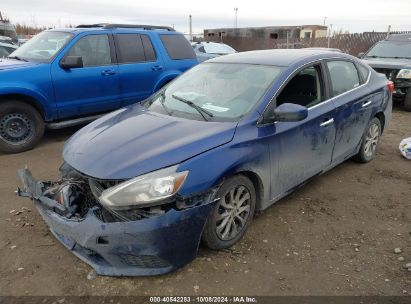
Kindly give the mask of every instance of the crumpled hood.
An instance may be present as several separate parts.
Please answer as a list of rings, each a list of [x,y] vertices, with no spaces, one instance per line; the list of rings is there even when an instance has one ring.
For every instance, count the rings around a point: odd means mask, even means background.
[[[411,60],[407,59],[384,58],[364,58],[362,60],[373,68],[394,69],[411,68]]]
[[[17,60],[9,59],[0,59],[0,70],[5,70],[12,69],[29,67],[33,66],[38,65],[38,63],[21,61]]]
[[[111,113],[91,123],[79,131],[66,142],[63,153],[64,160],[71,166],[82,173],[95,178],[104,179],[127,179],[165,167],[177,164],[194,156],[224,144],[232,140],[234,135],[237,123],[231,122],[212,122],[200,121],[168,116],[149,111],[139,105],[135,105]]]

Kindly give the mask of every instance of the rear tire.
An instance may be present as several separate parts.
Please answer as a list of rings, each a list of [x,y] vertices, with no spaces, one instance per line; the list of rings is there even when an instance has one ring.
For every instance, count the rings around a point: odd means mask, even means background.
[[[371,119],[366,129],[362,140],[360,149],[359,153],[355,156],[355,160],[362,163],[367,163],[371,161],[375,156],[375,155],[381,135],[381,131],[382,129],[380,120],[376,116],[372,119]]]
[[[40,140],[43,136],[45,127],[43,120],[39,112],[32,106],[23,102],[10,100],[10,101],[0,103],[0,151],[6,153],[18,153],[32,149]]]
[[[256,198],[255,189],[252,182],[246,177],[242,175],[237,175],[226,180],[216,194],[219,200],[207,220],[202,237],[204,244],[211,249],[217,250],[229,248],[239,241],[242,238],[251,222],[255,212]]]
[[[411,88],[409,88],[404,101],[404,110],[410,112],[411,112]]]

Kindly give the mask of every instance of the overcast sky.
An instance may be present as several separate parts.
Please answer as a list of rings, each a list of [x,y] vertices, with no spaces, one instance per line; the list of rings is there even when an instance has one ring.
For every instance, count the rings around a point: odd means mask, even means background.
[[[333,24],[333,29],[343,29],[351,32],[376,31],[385,31],[390,24],[393,30],[411,30],[411,0],[310,0],[271,1],[253,0],[194,0],[190,1],[164,0],[143,1],[133,0],[72,0],[68,1],[58,0],[1,0],[0,10],[15,23],[23,23],[29,25],[35,25],[63,27],[67,24],[97,23],[104,22],[150,24],[175,26],[177,30],[188,33],[188,14],[193,16],[193,32],[201,32],[205,28],[230,27],[234,26],[234,7],[238,7],[238,27],[255,26],[317,24],[323,24],[326,15],[326,25]]]

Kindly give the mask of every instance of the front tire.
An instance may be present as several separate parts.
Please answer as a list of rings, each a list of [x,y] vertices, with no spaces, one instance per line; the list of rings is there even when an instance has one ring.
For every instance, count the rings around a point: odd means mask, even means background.
[[[409,88],[404,101],[404,110],[410,112],[411,112],[411,88]]]
[[[28,104],[20,101],[9,101],[0,103],[0,151],[6,153],[18,153],[32,149],[40,140],[43,136],[45,127],[41,116],[37,110]]]
[[[255,189],[252,182],[246,177],[242,175],[237,175],[225,181],[216,194],[220,198],[206,222],[202,238],[205,245],[211,249],[217,250],[229,248],[239,241],[242,238],[251,222],[254,215],[256,202],[256,196]]]
[[[361,143],[360,152],[356,155],[355,159],[359,162],[363,163],[367,163],[371,161],[375,156],[378,145],[382,132],[381,123],[379,119],[375,117],[369,122],[367,127]]]

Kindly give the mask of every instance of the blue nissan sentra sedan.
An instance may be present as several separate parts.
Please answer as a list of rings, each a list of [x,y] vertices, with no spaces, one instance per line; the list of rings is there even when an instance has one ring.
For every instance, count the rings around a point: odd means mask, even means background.
[[[191,69],[145,101],[111,113],[81,129],[65,144],[63,154],[65,162],[60,169],[62,176],[59,181],[36,181],[27,168],[18,171],[23,184],[18,194],[32,199],[55,237],[77,256],[90,265],[101,275],[123,276],[163,274],[186,264],[195,258],[200,241],[212,249],[228,248],[240,240],[249,226],[255,212],[265,209],[303,184],[351,157],[365,163],[373,160],[382,132],[386,129],[391,117],[393,85],[386,78],[355,58],[343,53],[307,49],[303,50],[271,50],[240,53],[212,59]]]

